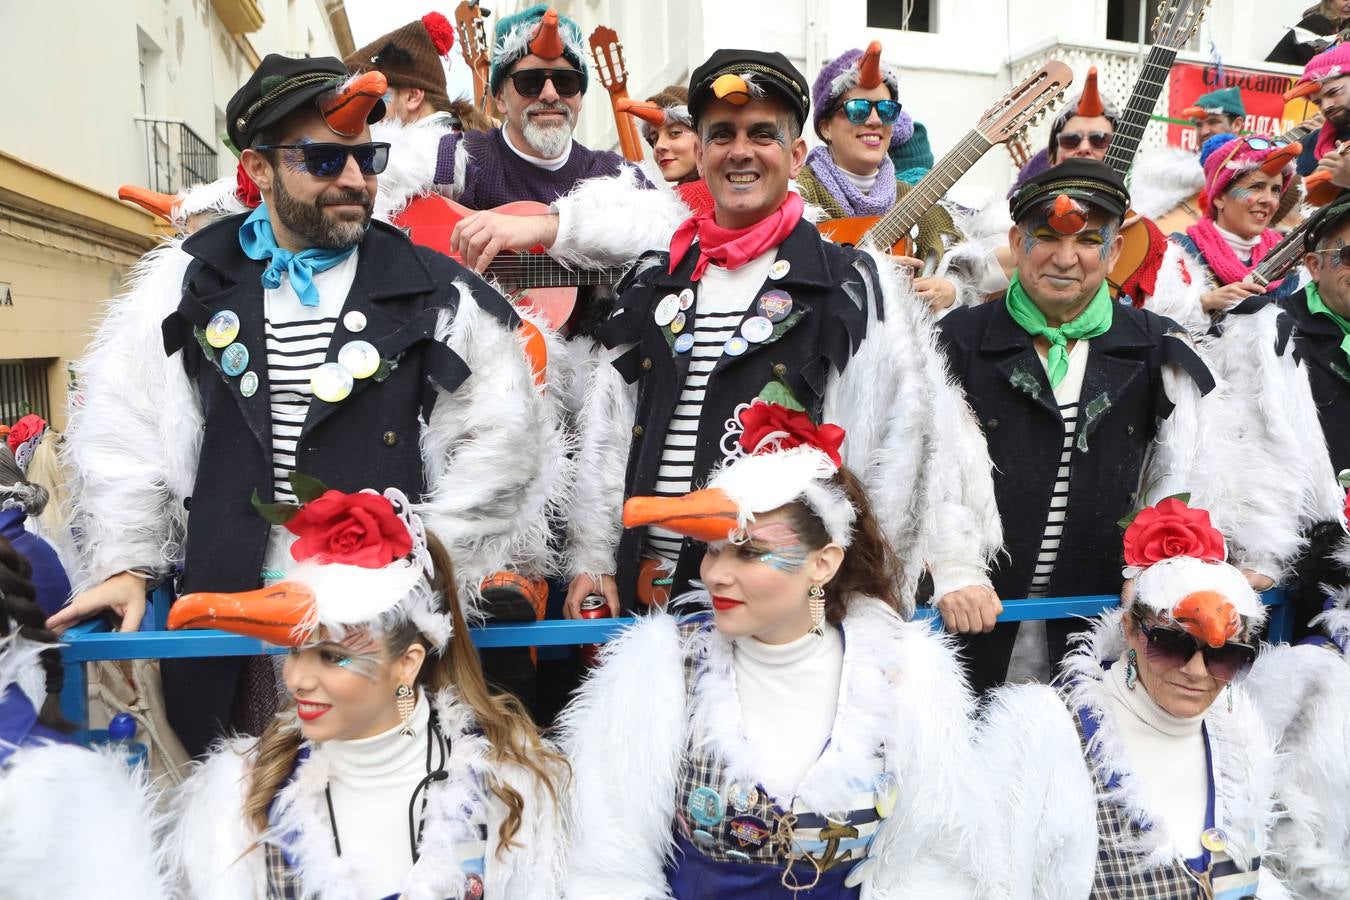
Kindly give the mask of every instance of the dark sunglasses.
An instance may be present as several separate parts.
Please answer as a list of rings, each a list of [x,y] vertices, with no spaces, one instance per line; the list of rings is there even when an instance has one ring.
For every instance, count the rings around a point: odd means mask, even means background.
[[[1105,132],[1095,131],[1086,134],[1075,132],[1065,132],[1058,135],[1057,140],[1059,148],[1063,150],[1075,150],[1081,145],[1082,141],[1086,138],[1091,148],[1097,150],[1104,150],[1110,145],[1113,134]]]
[[[1345,267],[1350,267],[1350,244],[1339,248],[1321,249],[1313,251],[1325,260],[1329,260],[1333,264]]]
[[[524,97],[532,98],[539,96],[543,89],[546,81],[552,80],[556,93],[561,97],[573,97],[581,91],[582,81],[582,73],[576,69],[566,68],[562,69],[536,68],[512,72],[508,75],[517,93]]]
[[[902,108],[900,103],[892,99],[872,100],[861,98],[855,98],[844,102],[841,108],[849,122],[856,125],[863,125],[869,118],[874,107],[880,120],[883,125],[890,125],[895,122]]]
[[[298,150],[303,156],[303,165],[306,172],[318,178],[336,178],[345,168],[348,155],[355,159],[361,174],[369,176],[381,174],[387,166],[390,144],[385,142],[371,142],[357,145],[323,142],[314,143],[263,145],[253,148],[260,152],[275,150]]]
[[[1140,622],[1140,628],[1146,639],[1145,652],[1154,662],[1171,667],[1183,666],[1192,659],[1197,651],[1202,654],[1209,674],[1220,681],[1229,681],[1252,666],[1258,651],[1251,645],[1235,642],[1228,642],[1216,648],[1203,645],[1188,633],[1177,629],[1155,625],[1151,627]]]

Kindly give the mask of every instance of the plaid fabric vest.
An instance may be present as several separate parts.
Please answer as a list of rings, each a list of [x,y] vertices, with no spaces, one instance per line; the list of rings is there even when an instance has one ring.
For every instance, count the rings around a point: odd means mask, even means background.
[[[900,786],[894,775],[886,773],[879,747],[870,770],[856,773],[854,792],[849,809],[822,813],[810,809],[794,797],[787,809],[758,783],[737,782],[728,775],[724,761],[713,750],[698,747],[692,735],[683,760],[677,788],[676,827],[679,834],[705,858],[716,862],[767,865],[782,870],[790,859],[795,883],[809,886],[817,876],[845,876],[846,882],[860,883],[876,862],[867,853],[884,817],[890,813]],[[689,653],[683,659],[687,700],[692,703],[702,661]],[[711,621],[704,619],[681,623],[680,630],[685,638],[713,627]]]
[[[1241,871],[1227,854],[1221,851],[1211,853],[1210,869],[1204,873],[1196,872],[1184,860],[1176,859],[1163,866],[1145,867],[1145,855],[1129,847],[1138,843],[1144,832],[1112,798],[1096,767],[1089,765],[1096,798],[1097,854],[1092,891],[1088,900],[1241,900],[1255,897],[1259,875],[1260,857],[1253,859],[1249,871]],[[1092,760],[1080,715],[1074,710],[1073,718],[1085,759]]]

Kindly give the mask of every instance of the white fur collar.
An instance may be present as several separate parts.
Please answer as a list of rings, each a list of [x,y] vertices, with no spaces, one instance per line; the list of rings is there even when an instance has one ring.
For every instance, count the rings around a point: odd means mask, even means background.
[[[1105,682],[1103,663],[1121,657],[1125,651],[1120,609],[1103,613],[1083,643],[1066,658],[1064,667],[1072,710],[1087,710],[1099,722],[1087,761],[1105,785],[1115,776],[1116,785],[1107,789],[1107,797],[1144,829],[1137,844],[1122,848],[1145,855],[1144,865],[1150,868],[1166,865],[1185,858],[1146,807],[1142,790],[1128,767],[1124,745],[1110,712],[1109,687]],[[1205,716],[1215,784],[1215,822],[1227,832],[1229,853],[1237,865],[1245,869],[1252,858],[1261,854],[1270,815],[1269,805],[1273,752],[1264,726],[1243,687],[1233,686],[1233,712],[1227,712],[1227,699],[1221,694]]]
[[[46,676],[40,658],[41,653],[55,645],[25,639],[16,631],[7,636],[0,637],[0,697],[13,684],[17,684],[34,709],[40,710],[47,698]]]

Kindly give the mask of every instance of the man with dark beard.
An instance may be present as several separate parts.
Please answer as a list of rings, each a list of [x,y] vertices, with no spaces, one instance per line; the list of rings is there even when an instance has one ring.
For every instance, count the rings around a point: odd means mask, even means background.
[[[144,260],[129,291],[114,303],[79,371],[85,402],[72,416],[67,442],[83,543],[83,590],[50,624],[58,629],[104,609],[121,614],[123,630],[136,630],[144,613],[146,587],[181,566],[181,591],[241,591],[282,580],[292,565],[289,533],[250,505],[311,501],[324,487],[350,492],[371,484],[401,489],[453,555],[461,593],[472,598],[483,576],[543,552],[555,432],[515,330],[520,320],[500,295],[450,258],[413,245],[398,229],[371,219],[377,179],[387,163],[388,144],[371,141],[368,123],[383,115],[384,77],[377,73],[352,78],[337,59],[293,59],[271,54],[227,106],[228,133],[263,200],[253,212],[220,219],[179,244],[167,244]],[[163,661],[165,699],[170,721],[190,753],[198,754],[233,727],[256,727],[275,690],[270,664],[249,667],[249,700],[241,689],[242,658]],[[358,519],[331,522],[329,539],[344,546],[380,544]]]

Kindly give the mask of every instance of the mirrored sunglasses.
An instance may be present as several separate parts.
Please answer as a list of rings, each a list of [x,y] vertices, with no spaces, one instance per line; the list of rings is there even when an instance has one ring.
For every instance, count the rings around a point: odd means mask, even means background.
[[[1061,133],[1056,137],[1060,149],[1073,151],[1078,148],[1085,138],[1093,150],[1104,150],[1110,145],[1113,134],[1100,131],[1088,132],[1090,133],[1068,132]]]
[[[897,119],[902,107],[899,102],[891,99],[873,100],[861,98],[855,98],[844,102],[841,107],[846,117],[850,123],[857,125],[865,124],[870,117],[872,110],[875,109],[880,120],[883,125],[892,125]]]
[[[259,152],[274,150],[294,150],[302,153],[304,170],[317,178],[336,178],[344,169],[349,155],[355,160],[362,175],[378,175],[384,171],[388,162],[390,144],[385,142],[370,142],[356,145],[322,142],[313,143],[261,145],[255,148]]]
[[[1207,670],[1212,677],[1223,681],[1230,681],[1251,666],[1257,655],[1257,649],[1252,645],[1230,641],[1217,648],[1203,645],[1187,632],[1164,626],[1149,626],[1141,623],[1140,628],[1146,639],[1145,650],[1150,659],[1159,664],[1170,667],[1181,667],[1191,660],[1197,652],[1202,654]]]
[[[1291,142],[1282,138],[1269,139],[1258,137],[1245,138],[1245,143],[1250,149],[1258,151],[1282,147],[1287,145]]]
[[[582,73],[576,69],[566,68],[561,69],[539,68],[515,71],[508,75],[517,93],[523,97],[534,98],[542,92],[546,81],[552,81],[556,93],[561,97],[573,97],[581,91],[582,81]]]

